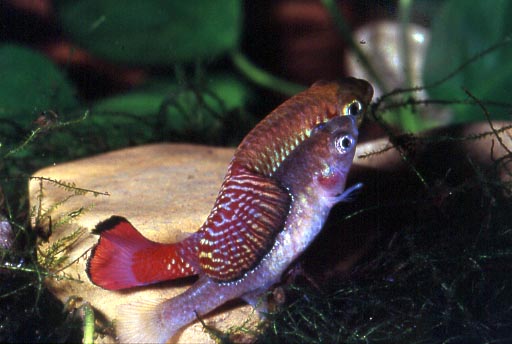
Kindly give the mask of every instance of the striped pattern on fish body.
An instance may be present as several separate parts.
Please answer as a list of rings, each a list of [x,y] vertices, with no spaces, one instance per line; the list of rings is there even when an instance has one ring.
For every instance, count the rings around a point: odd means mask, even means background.
[[[287,191],[272,181],[254,174],[232,165],[230,178],[226,179],[222,186],[221,191],[213,208],[205,224],[201,229],[204,233],[199,244],[199,261],[203,272],[219,281],[230,281],[238,278],[245,272],[251,269],[254,265],[269,249],[277,232],[276,228],[283,228],[289,209],[291,198]]]

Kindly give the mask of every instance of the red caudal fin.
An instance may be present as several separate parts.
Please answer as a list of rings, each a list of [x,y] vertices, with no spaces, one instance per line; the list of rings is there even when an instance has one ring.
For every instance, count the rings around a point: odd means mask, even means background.
[[[87,264],[87,274],[93,283],[105,289],[115,290],[150,284],[162,281],[180,278],[197,274],[198,268],[196,249],[196,236],[194,235],[180,242],[172,244],[161,244],[149,240],[139,233],[125,218],[117,216],[112,217],[98,224],[93,232],[101,235],[97,244],[93,249]]]

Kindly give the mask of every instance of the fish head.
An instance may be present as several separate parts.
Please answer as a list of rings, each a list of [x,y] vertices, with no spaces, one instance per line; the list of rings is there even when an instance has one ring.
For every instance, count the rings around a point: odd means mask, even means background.
[[[354,158],[358,136],[358,129],[357,125],[358,117],[354,116],[343,116],[332,119],[324,124],[316,127],[311,137],[311,142],[307,143],[311,146],[311,156],[310,167],[312,171],[310,183],[315,186],[318,194],[322,195],[327,202],[331,202],[345,190],[346,180]]]
[[[352,77],[348,77],[334,81],[326,81],[322,80],[315,82],[312,86],[311,93],[316,92],[315,96],[326,104],[333,104],[332,109],[328,115],[322,117],[328,120],[340,116],[353,116],[357,118],[358,124],[362,120],[372,99],[374,91],[372,85],[365,80]]]
[[[336,203],[335,198],[344,192],[348,172],[352,164],[358,137],[357,116],[348,115],[336,117],[324,123],[319,124],[312,130],[311,134],[284,162],[276,174],[276,178],[295,195],[303,194],[316,199],[320,198],[321,203],[331,206]]]

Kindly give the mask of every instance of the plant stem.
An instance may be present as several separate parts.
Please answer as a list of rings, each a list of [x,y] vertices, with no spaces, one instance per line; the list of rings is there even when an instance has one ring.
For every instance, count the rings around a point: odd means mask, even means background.
[[[403,71],[405,76],[404,87],[407,88],[411,88],[420,85],[413,85],[413,76],[412,78],[413,69],[409,41],[409,29],[411,8],[414,0],[399,0],[399,7],[400,29],[400,53],[403,66]],[[413,111],[406,110],[398,112],[399,120],[401,127],[407,131],[413,132],[417,132],[425,128],[428,123],[420,119],[417,113]]]
[[[326,8],[333,19],[344,40],[348,43],[349,46],[356,55],[363,65],[363,66],[367,71],[369,75],[381,90],[385,94],[388,90],[385,84],[379,74],[374,68],[364,53],[360,48],[355,42],[352,36],[351,30],[340,13],[336,4],[335,0],[321,0],[325,8]]]
[[[94,331],[95,321],[94,312],[89,302],[85,302],[82,306],[82,309],[84,313],[84,325],[83,330],[84,334],[83,339],[83,344],[93,344],[94,342]]]
[[[290,96],[303,91],[306,87],[298,84],[281,79],[262,69],[253,64],[244,54],[238,51],[236,51],[231,53],[231,59],[234,65],[243,75],[256,84],[265,88],[282,93],[286,95]]]
[[[401,42],[400,51],[404,70],[405,78],[405,87],[408,88],[416,86],[412,84],[412,64],[409,47],[408,31],[409,27],[410,20],[410,16],[413,0],[399,0],[399,13],[401,29],[400,33],[401,37]]]

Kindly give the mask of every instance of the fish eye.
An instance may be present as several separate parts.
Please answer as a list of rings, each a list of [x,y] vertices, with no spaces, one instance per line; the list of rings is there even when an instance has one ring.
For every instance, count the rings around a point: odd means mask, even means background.
[[[340,154],[344,154],[346,153],[354,146],[355,142],[354,138],[351,135],[347,134],[343,134],[337,137],[336,138],[334,144],[336,149]]]
[[[356,116],[360,115],[363,111],[363,105],[357,100],[353,100],[353,101],[346,105],[343,110],[343,115],[346,116]]]

